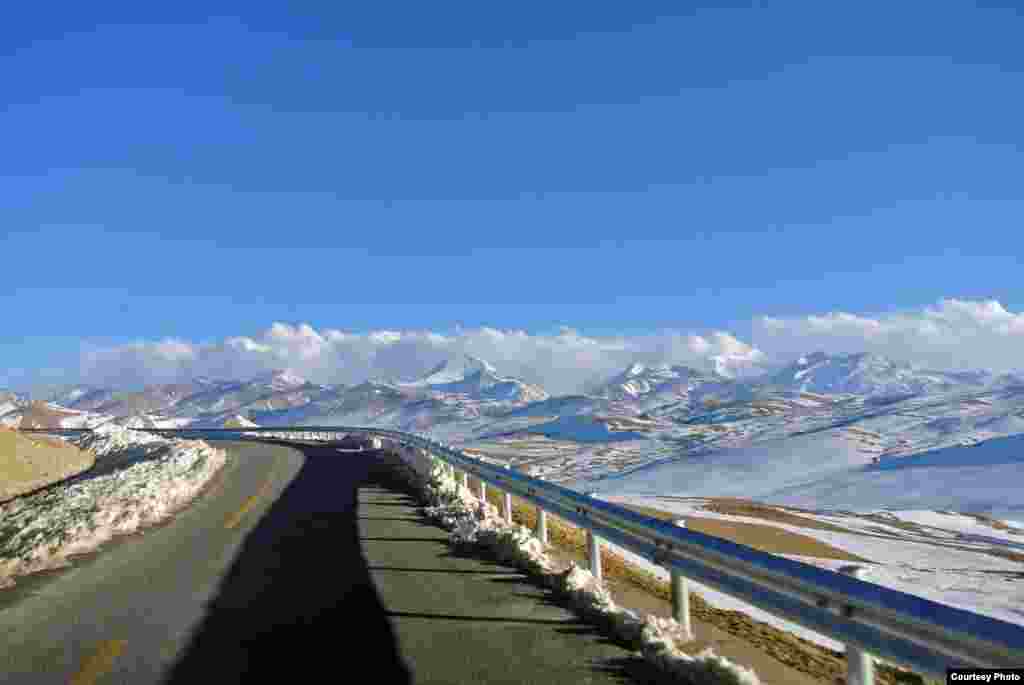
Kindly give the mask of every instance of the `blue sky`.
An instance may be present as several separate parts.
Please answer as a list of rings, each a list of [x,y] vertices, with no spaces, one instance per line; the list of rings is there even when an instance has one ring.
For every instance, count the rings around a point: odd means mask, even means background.
[[[173,337],[199,342],[255,333],[278,321],[361,331],[381,328],[451,330],[457,325],[553,331],[564,324],[595,335],[652,330],[729,330],[749,338],[753,317],[916,309],[946,297],[998,299],[1011,312],[1022,309],[1024,76],[1024,15],[1010,3],[883,3],[759,2],[699,7],[684,3],[370,3],[372,9],[295,10],[185,1],[163,9],[136,3],[19,6],[0,27],[0,311],[0,384],[23,382],[38,369],[74,366],[83,340],[102,344]]]

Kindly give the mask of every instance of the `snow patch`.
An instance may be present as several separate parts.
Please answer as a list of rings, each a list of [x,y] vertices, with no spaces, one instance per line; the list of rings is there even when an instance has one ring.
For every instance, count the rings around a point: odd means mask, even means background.
[[[780,522],[767,518],[719,513],[702,508],[709,500],[697,498],[684,500],[636,495],[620,495],[601,498],[612,502],[654,507],[679,515],[769,526],[810,538],[870,561],[870,582],[947,605],[1017,624],[1024,622],[1020,609],[1024,604],[1024,589],[1016,580],[1022,567],[1019,562],[990,554],[993,549],[1020,553],[1024,548],[1024,538],[1011,531],[995,530],[972,517],[959,514],[917,510],[850,512],[804,512],[799,515],[811,524],[819,521],[849,531],[842,532]],[[692,581],[693,588],[715,607],[742,611],[753,618],[840,652],[842,645],[827,637],[774,616],[742,601]],[[781,556],[834,571],[850,562],[792,555]],[[664,579],[669,577],[665,570],[625,550],[619,550],[629,561]],[[907,530],[905,524],[922,526],[921,530]]]
[[[225,463],[226,453],[201,441],[171,440],[109,424],[73,441],[80,448],[96,453],[96,464],[90,471],[41,491],[0,505],[0,587],[12,586],[16,576],[67,566],[69,556],[94,551],[114,536],[131,533],[165,520],[188,504]]]
[[[567,597],[571,605],[587,617],[610,628],[618,637],[637,646],[644,658],[684,682],[712,685],[761,685],[754,671],[731,662],[708,648],[694,656],[686,654],[678,645],[692,639],[675,620],[653,616],[640,617],[634,612],[617,606],[606,588],[592,574],[574,564],[562,572],[556,572],[554,564],[544,551],[544,545],[525,526],[507,524],[492,505],[480,500],[455,480],[447,466],[419,451],[403,449],[397,451],[408,466],[414,484],[421,489],[428,504],[424,509],[426,516],[452,531],[452,544],[486,547],[501,560],[515,565],[532,574],[541,576],[554,591]]]

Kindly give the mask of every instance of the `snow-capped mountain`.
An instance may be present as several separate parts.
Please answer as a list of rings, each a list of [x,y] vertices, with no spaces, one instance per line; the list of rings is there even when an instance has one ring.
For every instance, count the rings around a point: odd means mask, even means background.
[[[93,411],[112,400],[118,393],[113,389],[90,386],[75,386],[55,393],[47,400],[53,403],[68,408],[83,411]]]
[[[879,355],[869,353],[834,355],[817,352],[801,358],[772,375],[767,381],[772,385],[794,391],[833,394],[852,394],[870,397],[881,396],[903,396],[950,391],[958,388],[981,387],[992,381],[992,375],[983,371],[959,372],[929,371],[904,362],[898,362]]]
[[[723,379],[716,373],[704,373],[686,366],[658,365],[647,365],[635,362],[620,374],[611,379],[593,394],[612,400],[635,400],[654,394],[665,394],[683,396],[687,394],[691,386],[706,382],[719,381]]]
[[[228,428],[249,428],[259,426],[257,424],[240,415],[233,415],[223,422],[223,427]]]
[[[0,391],[0,425],[16,425],[16,418],[14,414],[17,410],[23,407],[28,403],[28,399],[22,395],[9,391]],[[20,422],[20,417],[17,417],[17,422]]]
[[[137,392],[112,392],[108,390],[98,390],[84,396],[72,405],[74,409],[91,411],[118,416],[148,413],[157,413],[169,410],[182,400],[194,394],[198,388],[190,384],[167,384],[149,386]]]
[[[55,404],[36,400],[23,403],[12,410],[0,416],[0,424],[7,426],[23,428],[91,428],[110,420],[110,416],[89,412],[84,412],[65,408]]]
[[[213,381],[206,379],[195,384],[195,392],[174,403],[170,413],[175,416],[206,416],[208,421],[215,417],[222,419],[229,414],[250,414],[256,412],[270,412],[294,408],[307,404],[324,393],[328,388],[310,383],[304,379],[287,371],[274,371],[245,381]]]
[[[402,385],[406,387],[421,389],[436,393],[467,396],[469,399],[519,403],[527,403],[548,399],[549,395],[541,388],[515,378],[500,376],[495,368],[486,361],[469,355],[443,362],[434,368],[419,380]]]
[[[485,360],[469,355],[463,355],[442,362],[429,371],[422,377],[414,382],[403,384],[404,385],[424,387],[454,383],[460,381],[473,374],[480,372],[492,375],[497,375],[497,370]]]
[[[702,371],[690,367],[664,364],[656,365],[634,363],[622,372],[594,390],[591,394],[611,402],[613,411],[626,414],[633,414],[654,412],[661,415],[686,415],[701,408],[706,401],[732,401],[750,397],[751,391],[750,386],[712,371]]]
[[[288,370],[275,370],[267,374],[252,379],[250,383],[254,385],[263,385],[270,390],[277,392],[285,392],[292,391],[310,384],[307,380],[295,374]]]
[[[46,401],[52,402],[68,408],[73,408],[75,404],[91,392],[97,389],[95,387],[86,385],[74,385],[72,386],[66,386],[52,390],[45,397]]]
[[[714,373],[723,378],[736,379],[744,379],[751,378],[764,373],[764,368],[760,355],[754,351],[739,353],[725,353],[712,356],[708,360]]]
[[[112,424],[127,428],[140,429],[145,428],[168,429],[177,429],[189,427],[196,423],[194,419],[190,418],[170,418],[153,414],[136,414],[134,415],[117,417],[111,420]]]
[[[993,385],[999,387],[1024,387],[1024,371],[1015,371],[1009,373],[1001,374],[993,380]]]

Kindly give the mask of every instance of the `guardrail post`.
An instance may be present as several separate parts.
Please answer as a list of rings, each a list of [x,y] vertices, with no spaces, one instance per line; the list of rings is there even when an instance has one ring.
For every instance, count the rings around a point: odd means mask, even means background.
[[[588,553],[590,566],[590,570],[593,576],[599,580],[602,580],[601,555],[601,550],[600,539],[590,530],[587,531]]]
[[[601,560],[601,540],[594,534],[592,530],[588,529],[587,533],[588,553],[590,565],[590,570],[593,576],[600,581],[603,578]],[[587,493],[587,497],[594,497],[595,493]]]
[[[460,479],[462,487],[469,489],[469,475],[467,471],[462,471],[460,474]]]
[[[548,544],[547,514],[548,513],[538,506],[537,510],[538,514],[538,519],[537,536],[543,544]]]
[[[507,489],[504,493],[503,504],[505,521],[509,524],[513,524],[512,509],[512,499],[511,494]],[[506,464],[505,468],[511,470],[511,464]]]
[[[479,481],[480,488],[479,489],[479,498],[482,503],[486,504],[486,484],[481,478]]]
[[[671,593],[673,618],[682,626],[688,636],[693,636],[690,608],[689,587],[688,580],[675,569],[670,569],[671,579]],[[685,528],[685,520],[681,519],[674,522],[677,526]]]
[[[871,655],[852,645],[846,645],[845,649],[847,664],[847,685],[875,685],[874,662]],[[848,565],[840,568],[840,572],[858,579],[864,579],[868,571],[864,566]]]
[[[547,512],[542,507],[538,506],[537,509],[537,518],[538,520],[536,534],[540,541],[546,545],[549,541],[547,522]],[[538,476],[538,480],[544,480],[544,476]]]

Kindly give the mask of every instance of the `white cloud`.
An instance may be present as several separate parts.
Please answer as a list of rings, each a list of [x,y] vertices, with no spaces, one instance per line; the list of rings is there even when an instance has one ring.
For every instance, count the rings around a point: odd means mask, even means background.
[[[944,299],[934,305],[917,310],[869,316],[840,312],[795,318],[762,317],[755,324],[754,344],[774,358],[784,360],[815,349],[835,353],[868,351],[939,369],[987,368],[996,371],[1005,371],[1024,367],[1024,314],[1010,312],[997,300]]]
[[[594,381],[603,381],[634,362],[683,364],[723,370],[736,375],[750,375],[773,363],[784,363],[810,351],[843,352],[870,351],[936,368],[988,368],[998,371],[1023,368],[1024,314],[1011,313],[998,301],[947,299],[919,310],[872,316],[842,312],[799,317],[763,317],[755,321],[753,341],[746,342],[723,330],[702,334],[668,331],[635,336],[591,337],[565,326],[552,335],[491,328],[457,329],[453,332],[383,330],[358,333],[276,322],[255,337],[233,337],[213,343],[196,343],[174,339],[83,350],[81,374],[85,381],[107,385],[129,386],[189,379],[198,375],[244,379],[275,369],[288,369],[318,383],[358,383],[370,378],[413,379],[445,359],[467,353],[490,361],[500,372],[539,384],[555,394],[581,391]]]
[[[444,360],[466,353],[489,360],[503,374],[520,377],[556,393],[579,392],[589,382],[606,379],[634,361],[679,363],[709,368],[724,365],[733,370],[758,359],[761,353],[727,333],[717,332],[704,337],[673,332],[626,338],[592,338],[565,327],[555,334],[533,334],[518,330],[501,330],[493,328],[459,329],[452,335],[429,331],[374,331],[356,334],[333,329],[319,331],[308,324],[275,323],[256,337],[232,337],[216,343],[189,343],[180,339],[83,349],[81,370],[84,381],[105,385],[128,386],[185,380],[198,376],[246,378],[275,369],[288,369],[318,383],[357,383],[370,378],[413,379]]]

